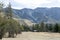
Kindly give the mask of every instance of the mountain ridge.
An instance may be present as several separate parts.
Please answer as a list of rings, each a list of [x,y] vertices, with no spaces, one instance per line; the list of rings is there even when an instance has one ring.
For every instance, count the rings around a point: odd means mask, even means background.
[[[32,9],[26,8],[18,10],[19,9],[13,9],[13,13],[15,17],[25,19],[27,19],[35,23],[39,23],[43,20],[45,20],[45,22],[50,21],[48,20],[55,21],[60,21],[60,8],[59,7],[55,7],[49,8],[37,7],[39,8]],[[47,18],[46,19],[46,17],[47,17]]]

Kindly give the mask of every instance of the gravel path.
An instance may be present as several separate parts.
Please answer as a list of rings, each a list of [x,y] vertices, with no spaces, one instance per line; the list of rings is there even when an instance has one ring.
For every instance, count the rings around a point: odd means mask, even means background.
[[[18,34],[16,38],[3,38],[3,40],[60,40],[60,34],[58,33],[53,33],[41,32],[22,32],[22,34]]]

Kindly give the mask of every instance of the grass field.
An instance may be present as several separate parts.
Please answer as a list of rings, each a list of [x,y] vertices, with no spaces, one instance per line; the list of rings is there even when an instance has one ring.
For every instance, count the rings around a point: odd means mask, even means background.
[[[16,38],[3,38],[3,40],[60,40],[60,33],[53,33],[41,32],[22,32],[22,34],[18,34]]]

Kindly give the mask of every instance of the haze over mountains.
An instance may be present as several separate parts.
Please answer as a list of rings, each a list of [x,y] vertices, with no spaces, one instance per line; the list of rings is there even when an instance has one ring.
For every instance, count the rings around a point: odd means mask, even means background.
[[[60,8],[56,7],[52,8],[41,8],[31,9],[25,8],[20,10],[16,9],[13,9],[13,11],[14,15],[18,18],[27,19],[33,22],[38,23],[42,21],[43,20],[48,21],[48,20],[56,22],[56,21],[60,21]]]

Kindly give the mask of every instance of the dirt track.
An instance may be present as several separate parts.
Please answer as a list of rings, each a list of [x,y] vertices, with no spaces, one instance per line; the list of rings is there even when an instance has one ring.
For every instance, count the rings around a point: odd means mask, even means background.
[[[41,32],[22,32],[22,34],[18,34],[17,37],[18,38],[3,38],[3,40],[60,40],[60,34],[58,33],[53,33]]]

